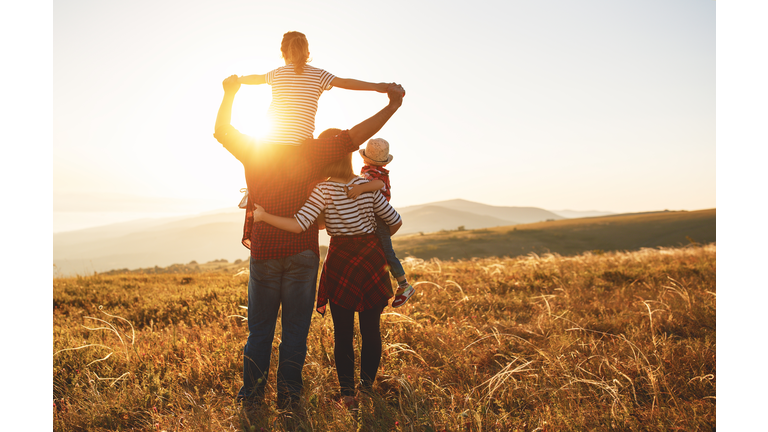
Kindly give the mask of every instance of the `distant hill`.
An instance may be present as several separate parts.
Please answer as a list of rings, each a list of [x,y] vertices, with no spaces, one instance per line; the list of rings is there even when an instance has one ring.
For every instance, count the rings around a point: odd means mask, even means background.
[[[508,221],[505,225],[509,225],[521,223],[530,223],[544,221],[550,219],[555,220],[564,219],[563,217],[544,209],[533,207],[511,207],[493,206],[460,199],[435,202],[420,205],[404,207],[396,209],[404,216],[425,206],[436,207],[440,207],[452,210],[486,216]]]
[[[444,258],[518,252],[511,250],[505,240],[470,230],[488,228],[490,232],[509,232],[517,225],[519,233],[515,237],[521,252],[540,251],[547,249],[564,253],[595,249],[607,250],[685,242],[685,236],[672,236],[670,240],[656,233],[656,228],[668,225],[665,218],[682,212],[667,212],[568,219],[547,210],[531,207],[498,207],[458,199],[399,208],[405,224],[393,241],[407,241],[407,247],[398,253],[409,252],[412,256]],[[59,275],[87,274],[112,270],[163,267],[195,261],[202,263],[225,259],[231,262],[248,259],[249,251],[240,244],[244,212],[238,209],[228,209],[220,211],[180,218],[145,219],[53,235],[53,262]],[[714,241],[714,210],[712,210],[711,235],[703,236],[696,231],[686,234],[697,241]],[[646,218],[655,214],[661,219],[646,219],[634,226],[626,225],[622,218]],[[326,232],[321,231],[319,243],[327,246],[329,239]],[[451,243],[464,236],[474,239],[469,243]],[[460,233],[456,231],[461,225],[467,231]],[[622,231],[634,232],[634,237]],[[454,230],[448,233],[439,233],[445,230]]]
[[[248,251],[240,243],[242,232],[244,211],[239,209],[225,209],[194,216],[154,219],[144,219],[88,229],[53,234],[53,260],[59,274],[65,275],[101,272],[116,269],[128,269],[164,267],[174,264],[184,264],[194,260],[200,263],[224,259],[230,262],[248,257]],[[470,229],[512,225],[529,221],[538,221],[563,218],[546,210],[529,207],[496,207],[464,200],[451,200],[397,209],[403,214],[404,225],[398,236],[414,233],[456,229],[460,226]],[[319,241],[321,245],[328,245],[329,239],[325,231],[321,231]]]
[[[53,234],[53,262],[61,275],[76,274],[88,274],[116,269],[162,266],[193,261],[204,262],[222,259],[231,261],[248,258],[248,251],[241,243],[244,212],[235,210],[183,218],[147,219],[76,231]]]
[[[248,258],[248,250],[242,246],[240,240],[242,236],[242,220],[238,223],[212,223],[191,227],[170,228],[162,231],[146,230],[110,239],[90,241],[63,247],[54,243],[54,263],[62,274],[86,274],[124,268],[133,269],[142,267],[167,266],[178,263],[187,263],[191,261],[205,262],[220,259],[234,260]]]
[[[415,208],[410,208],[406,211],[399,211],[403,219],[403,225],[398,235],[408,234],[406,233],[431,232],[445,230],[454,230],[463,225],[466,229],[472,229],[516,224],[512,221],[500,219],[495,217],[456,210],[435,205],[426,205]]]
[[[574,218],[593,217],[613,215],[617,213],[606,211],[585,211],[563,210],[550,210],[554,213],[565,218]]]
[[[393,238],[393,245],[399,257],[413,256],[424,259],[437,258],[441,259],[525,255],[532,252],[540,254],[550,252],[569,255],[590,251],[637,250],[644,247],[679,246],[695,242],[704,244],[716,241],[716,209],[698,211],[656,212],[563,220],[468,231],[441,232],[424,235],[411,235]]]

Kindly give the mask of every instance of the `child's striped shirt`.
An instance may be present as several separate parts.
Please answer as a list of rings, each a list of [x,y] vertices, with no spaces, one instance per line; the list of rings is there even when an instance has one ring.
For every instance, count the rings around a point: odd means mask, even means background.
[[[324,70],[305,64],[302,74],[295,74],[294,66],[290,64],[268,72],[265,77],[266,83],[272,85],[272,101],[268,111],[272,124],[271,133],[263,140],[282,145],[301,145],[304,140],[313,137],[315,117],[318,105],[318,100],[323,91],[332,89],[331,83],[335,76]]]
[[[325,211],[325,222],[327,233],[331,236],[347,236],[371,234],[375,233],[376,227],[375,215],[379,216],[390,226],[397,224],[401,221],[401,217],[379,191],[363,193],[354,200],[347,197],[347,187],[366,183],[369,181],[356,176],[351,182],[345,184],[328,181],[319,183],[315,188],[303,207],[294,216],[304,231],[317,220],[321,212]]]

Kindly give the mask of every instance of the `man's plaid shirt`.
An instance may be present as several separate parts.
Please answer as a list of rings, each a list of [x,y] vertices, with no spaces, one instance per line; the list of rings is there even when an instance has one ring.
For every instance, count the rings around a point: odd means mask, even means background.
[[[286,146],[257,143],[255,139],[241,133],[231,126],[217,130],[216,139],[244,165],[246,181],[249,193],[244,231],[243,244],[251,250],[251,257],[256,260],[277,259],[295,255],[309,249],[319,255],[318,230],[316,223],[300,234],[283,231],[264,222],[253,223],[252,218],[253,203],[260,205],[270,214],[287,217],[293,217],[307,200],[315,184],[323,180],[321,170],[324,166],[339,159],[359,148],[353,143],[347,131],[343,131],[337,135],[329,138],[307,140],[302,146]]]

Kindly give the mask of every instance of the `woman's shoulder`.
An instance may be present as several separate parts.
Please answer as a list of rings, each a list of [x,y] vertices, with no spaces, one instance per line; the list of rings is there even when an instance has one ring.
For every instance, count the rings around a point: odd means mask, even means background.
[[[318,188],[322,190],[332,190],[340,188],[342,188],[346,185],[335,181],[327,180],[317,183],[316,188]]]

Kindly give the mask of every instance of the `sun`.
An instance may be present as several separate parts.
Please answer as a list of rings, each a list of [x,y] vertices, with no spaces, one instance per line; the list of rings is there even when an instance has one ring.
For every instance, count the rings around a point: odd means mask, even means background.
[[[268,135],[271,131],[272,125],[267,113],[271,100],[271,87],[266,85],[260,86],[242,86],[234,103],[232,111],[232,123],[240,132],[256,138],[262,138]]]
[[[272,128],[271,122],[265,113],[257,113],[242,124],[242,127],[238,127],[238,130],[243,133],[255,138],[263,138],[269,135]]]

